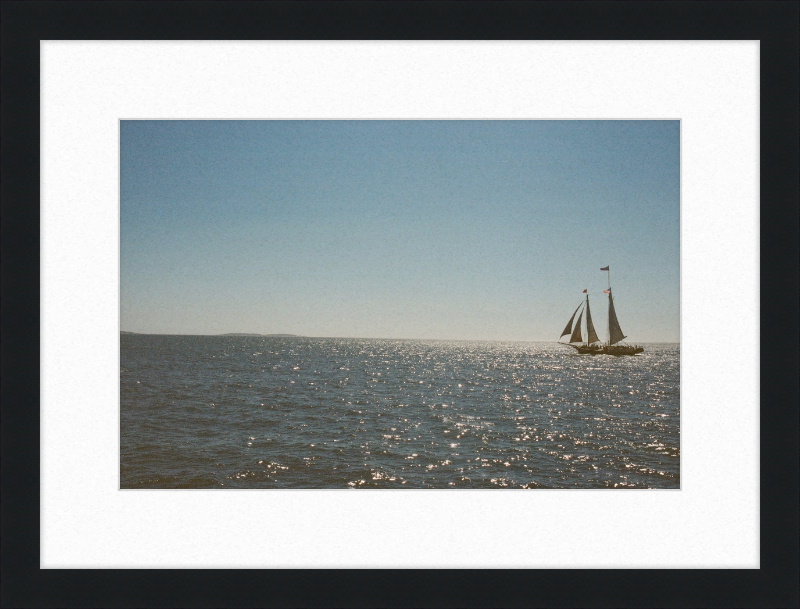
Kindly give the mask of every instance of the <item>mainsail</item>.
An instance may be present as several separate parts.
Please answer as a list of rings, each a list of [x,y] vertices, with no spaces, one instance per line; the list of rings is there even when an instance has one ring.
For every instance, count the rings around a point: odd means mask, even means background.
[[[614,309],[613,298],[609,291],[609,334],[610,336],[609,345],[612,345],[626,338],[621,329]]]
[[[569,321],[559,338],[563,337],[565,335],[569,335],[572,331],[572,323],[576,314],[580,308],[583,304],[582,302],[576,309],[572,315]]]
[[[577,342],[582,342],[581,332],[580,329],[583,312],[581,312],[575,325],[569,341],[570,343]]]
[[[590,343],[598,342],[599,340],[592,322],[589,306],[588,296],[586,302],[587,326],[587,333],[588,335],[587,342]]]

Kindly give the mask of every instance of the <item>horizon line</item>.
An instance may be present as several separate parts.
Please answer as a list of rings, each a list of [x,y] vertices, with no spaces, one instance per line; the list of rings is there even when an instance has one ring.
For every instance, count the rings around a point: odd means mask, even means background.
[[[169,333],[137,332],[120,330],[120,334],[151,336],[191,336],[214,337],[263,337],[286,338],[329,339],[368,340],[427,341],[454,342],[534,342],[563,344],[569,347],[569,343],[561,343],[557,340],[529,339],[484,339],[462,338],[458,339],[452,338],[398,338],[376,337],[334,336],[312,336],[284,333],[268,333],[264,334],[256,333],[233,332],[209,334],[189,333]],[[652,343],[673,344],[680,344],[680,341],[667,341],[652,340],[648,341],[637,341],[644,344]]]

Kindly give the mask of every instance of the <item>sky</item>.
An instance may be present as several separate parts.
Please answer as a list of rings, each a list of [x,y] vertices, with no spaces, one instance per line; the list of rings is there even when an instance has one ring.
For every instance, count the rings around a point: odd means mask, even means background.
[[[617,316],[629,342],[679,342],[680,125],[673,121],[125,121],[120,122],[121,330],[157,334],[284,333],[319,337],[555,341],[587,289],[600,338],[607,333],[607,274],[599,269],[609,265]]]

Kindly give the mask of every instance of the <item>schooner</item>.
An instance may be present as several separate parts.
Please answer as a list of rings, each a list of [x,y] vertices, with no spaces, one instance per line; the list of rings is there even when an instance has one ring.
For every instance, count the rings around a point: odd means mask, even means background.
[[[587,354],[594,355],[603,354],[619,356],[624,355],[635,355],[644,351],[643,347],[638,345],[618,344],[626,337],[622,331],[615,311],[613,297],[610,285],[610,265],[599,269],[608,272],[608,289],[603,291],[608,295],[608,339],[607,343],[601,343],[594,327],[591,316],[589,301],[588,290],[582,291],[586,295],[585,300],[578,305],[561,334],[559,341],[565,335],[570,335],[568,345],[574,348],[580,354]],[[578,315],[577,323],[573,324],[576,315]],[[585,341],[582,331],[585,327]],[[585,313],[585,323],[582,322]]]

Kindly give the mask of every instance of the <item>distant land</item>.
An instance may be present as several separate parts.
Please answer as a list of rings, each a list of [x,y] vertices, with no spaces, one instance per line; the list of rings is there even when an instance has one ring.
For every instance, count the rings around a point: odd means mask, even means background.
[[[226,336],[249,337],[300,337],[300,335],[288,334],[268,334],[246,333],[224,333],[226,334],[203,335],[198,336]],[[125,331],[120,331],[120,335],[150,335],[152,334]],[[172,334],[163,334],[167,336]]]
[[[445,342],[488,342],[511,343],[557,343],[558,341],[549,340],[481,339],[424,338],[372,337],[359,337],[313,336],[278,333],[269,334],[247,333],[201,334],[144,333],[140,332],[120,331],[120,335],[161,336],[203,336],[234,337],[258,337],[326,339],[401,341],[422,341]],[[641,341],[641,344],[651,345],[656,344],[669,344],[680,345],[680,341]],[[568,343],[558,343],[564,345]]]

